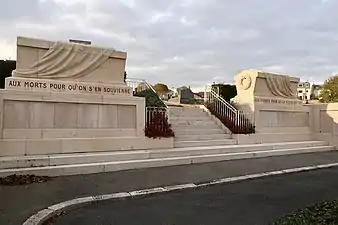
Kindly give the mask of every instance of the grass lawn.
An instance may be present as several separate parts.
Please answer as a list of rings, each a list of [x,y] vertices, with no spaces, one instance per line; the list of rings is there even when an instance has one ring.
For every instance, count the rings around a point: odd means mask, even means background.
[[[338,201],[334,200],[334,201],[323,202],[316,205],[305,208],[298,211],[293,214],[284,216],[280,218],[272,224],[275,225],[338,225]]]

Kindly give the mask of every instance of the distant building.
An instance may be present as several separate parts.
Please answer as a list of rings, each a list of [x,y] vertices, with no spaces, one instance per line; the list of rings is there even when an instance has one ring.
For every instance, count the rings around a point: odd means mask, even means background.
[[[170,90],[168,92],[161,94],[159,94],[159,95],[162,100],[166,100],[167,101],[168,100],[174,96],[174,91]]]
[[[194,93],[194,99],[199,102],[202,101],[204,101],[204,92],[202,95],[199,91],[199,93]]]
[[[202,92],[195,93],[198,95],[202,97],[203,99],[204,97],[205,92],[204,91]]]
[[[137,87],[137,92],[139,92],[147,90],[149,88],[146,82],[140,82]]]
[[[318,99],[319,96],[322,88],[322,86],[320,85],[311,84],[310,82],[300,82],[298,85],[297,91],[297,95],[300,100],[311,100]]]
[[[300,100],[310,100],[312,92],[313,86],[310,82],[300,82],[298,85],[297,91],[297,95]]]

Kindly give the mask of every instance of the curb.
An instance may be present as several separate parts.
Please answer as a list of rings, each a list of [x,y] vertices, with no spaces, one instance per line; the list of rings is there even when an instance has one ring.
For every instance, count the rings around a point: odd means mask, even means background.
[[[42,225],[44,222],[63,211],[76,209],[88,204],[91,204],[114,199],[120,199],[147,195],[174,191],[186,189],[195,188],[205,187],[218,184],[223,184],[264,177],[278,175],[301,172],[336,167],[338,166],[338,163],[333,163],[327,164],[320,165],[295,168],[255,174],[224,178],[214,180],[209,182],[201,183],[192,183],[177,185],[161,187],[139,190],[128,192],[123,192],[103,195],[93,196],[78,198],[50,206],[44,209],[33,215],[22,224],[24,225]]]

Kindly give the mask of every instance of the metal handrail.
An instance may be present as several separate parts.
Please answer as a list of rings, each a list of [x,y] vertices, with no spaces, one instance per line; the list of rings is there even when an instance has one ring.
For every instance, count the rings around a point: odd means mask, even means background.
[[[213,103],[215,112],[222,116],[233,118],[233,122],[234,122],[236,126],[243,127],[250,125],[250,123],[254,122],[254,115],[238,110],[221,96],[210,88],[210,86],[206,86],[205,93],[205,102],[208,103]]]
[[[238,110],[228,102],[221,96],[214,91],[212,90],[209,92],[220,101],[228,107],[234,112],[237,112]]]

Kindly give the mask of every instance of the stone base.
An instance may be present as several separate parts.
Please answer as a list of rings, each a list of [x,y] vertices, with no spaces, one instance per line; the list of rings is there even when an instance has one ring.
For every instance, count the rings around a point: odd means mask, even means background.
[[[70,138],[48,139],[6,139],[0,140],[0,156],[13,156],[36,155],[47,155],[69,153],[85,153],[109,151],[144,149],[150,149],[173,148],[173,138],[154,139],[145,137],[108,137],[104,138]]]
[[[169,148],[173,148],[173,138],[165,139],[154,139],[146,138],[144,134],[145,120],[145,102],[144,98],[125,96],[90,94],[45,92],[11,90],[0,90],[0,156],[17,155],[54,154],[76,152],[107,151],[136,149]]]
[[[312,137],[311,133],[260,133],[258,134],[233,134],[233,138],[237,140],[237,144],[256,144],[269,143],[273,143],[280,142],[278,143],[285,142],[296,142],[311,141]]]
[[[313,134],[313,140],[324,141],[328,143],[330,144],[328,145],[334,146],[338,151],[338,135],[330,133],[316,133],[318,134]]]
[[[60,155],[41,155],[29,156],[7,157],[0,157],[0,177],[4,177],[10,175],[15,174],[19,175],[24,174],[45,175],[49,176],[72,175],[97,173],[117,171],[142,168],[185,165],[244,159],[266,157],[329,151],[335,150],[335,148],[321,141],[308,141],[304,142],[275,143],[256,145],[238,145],[218,146],[196,147],[173,149],[166,149],[128,151],[81,153],[66,154]]]

